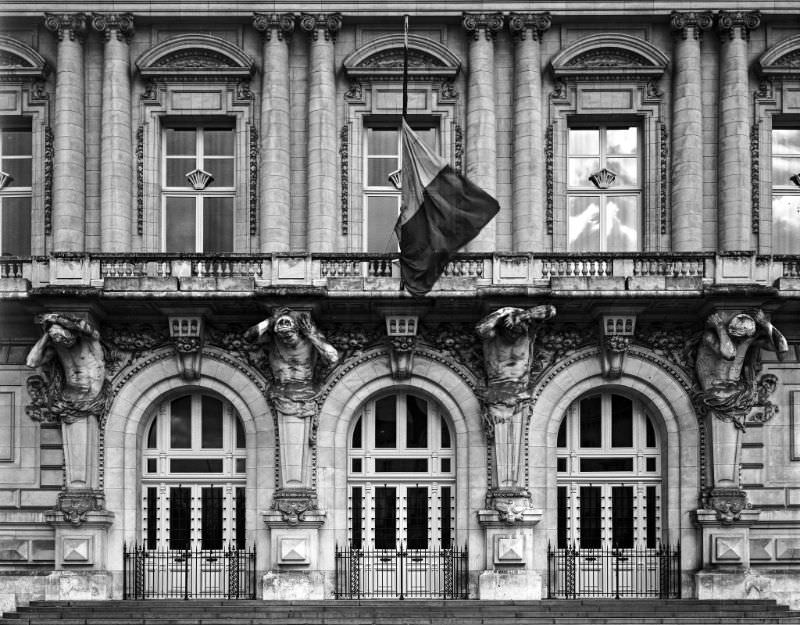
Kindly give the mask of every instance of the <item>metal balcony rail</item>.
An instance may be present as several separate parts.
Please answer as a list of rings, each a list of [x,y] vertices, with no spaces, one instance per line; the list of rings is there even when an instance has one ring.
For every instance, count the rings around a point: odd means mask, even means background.
[[[255,547],[248,549],[233,548],[214,550],[203,549],[187,550],[149,550],[143,544],[123,547],[123,599],[159,599],[174,598],[187,600],[201,598],[244,599],[256,599]]]
[[[466,599],[468,595],[468,557],[467,548],[418,549],[406,549],[402,544],[393,550],[367,550],[346,546],[341,548],[337,545],[335,553],[335,595],[336,599],[405,598]]]
[[[555,550],[548,543],[548,597],[554,599],[595,598],[658,598],[663,599],[680,597],[680,547],[659,546],[651,549],[643,548],[582,549],[575,546]]]

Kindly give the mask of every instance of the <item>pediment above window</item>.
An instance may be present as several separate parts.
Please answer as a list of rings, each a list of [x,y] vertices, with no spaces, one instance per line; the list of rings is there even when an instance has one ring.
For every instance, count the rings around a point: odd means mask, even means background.
[[[586,37],[577,41],[557,55],[552,62],[553,73],[558,78],[568,78],[588,80],[631,78],[651,79],[660,77],[664,72],[668,64],[668,57],[662,52],[649,43],[639,38],[620,34],[600,34]]]
[[[344,61],[345,72],[349,79],[372,80],[397,80],[402,78],[404,58],[403,35],[388,35],[369,42],[349,55]],[[409,80],[453,79],[457,74],[461,64],[459,59],[442,44],[424,37],[409,35],[408,40]]]
[[[37,52],[28,46],[12,38],[0,36],[0,81],[19,80],[34,80],[44,78],[48,71],[45,59]]]
[[[790,77],[796,79],[800,79],[800,35],[796,35],[785,39],[766,51],[758,59],[757,63],[761,74],[766,76],[785,77]]]
[[[165,80],[240,80],[248,77],[253,73],[255,66],[253,59],[231,43],[220,38],[206,35],[185,35],[170,39],[154,47],[142,55],[136,63],[141,75],[147,78]]]

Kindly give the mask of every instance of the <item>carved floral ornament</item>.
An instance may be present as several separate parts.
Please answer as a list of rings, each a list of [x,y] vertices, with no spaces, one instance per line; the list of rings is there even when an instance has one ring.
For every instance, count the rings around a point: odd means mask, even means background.
[[[749,40],[750,31],[758,28],[761,23],[761,16],[759,11],[743,12],[745,11],[720,11],[718,18],[718,27],[722,41],[735,39],[738,36],[746,41]]]
[[[87,16],[83,13],[71,13],[61,14],[45,13],[45,27],[56,35],[59,41],[63,40],[65,34],[70,41],[78,40],[83,41],[87,32]]]
[[[41,55],[30,47],[12,38],[0,35],[0,81],[35,81],[44,79],[48,72],[47,62]]]
[[[480,13],[465,13],[463,16],[462,25],[470,36],[475,40],[479,39],[482,31],[487,40],[493,41],[499,31],[503,29],[504,21],[503,14],[498,12],[486,14]]]
[[[318,39],[321,30],[326,41],[334,41],[342,25],[342,15],[339,13],[323,13],[317,14],[303,13],[300,17],[300,28],[310,34],[313,41]]]
[[[567,78],[593,80],[614,78],[658,79],[664,72],[668,64],[668,58],[664,53],[648,42],[636,37],[620,34],[595,34],[580,39],[558,54],[552,61],[553,72],[556,78]]]
[[[293,14],[289,13],[278,14],[254,13],[253,18],[253,25],[256,30],[264,34],[265,39],[270,40],[274,30],[279,41],[290,39],[295,29],[296,18]]]
[[[763,53],[756,62],[760,75],[769,78],[773,77],[796,80],[800,79],[800,35],[795,35],[781,41]]]
[[[691,35],[693,39],[698,40],[702,38],[703,31],[708,30],[713,26],[713,14],[710,12],[680,12],[674,11],[670,17],[670,25],[674,33],[686,40]]]
[[[529,32],[533,41],[541,41],[542,36],[551,26],[552,22],[550,14],[546,12],[540,13],[511,13],[509,16],[508,26],[513,38],[515,42],[524,41]]]
[[[402,78],[403,70],[403,51],[404,41],[402,35],[388,35],[376,39],[367,43],[346,57],[343,62],[345,73],[351,81],[398,80]],[[453,80],[460,70],[461,62],[446,46],[434,40],[410,33],[408,37],[409,59],[409,81],[436,80]]]
[[[103,14],[95,13],[92,17],[92,27],[105,35],[106,40],[110,40],[113,33],[116,33],[116,38],[120,41],[128,42],[134,33],[134,19],[133,15],[129,13],[117,14]]]
[[[237,46],[221,38],[209,35],[190,34],[172,38],[152,48],[140,56],[136,65],[142,77],[151,81],[212,80],[241,81],[249,79],[255,70],[255,62]]]

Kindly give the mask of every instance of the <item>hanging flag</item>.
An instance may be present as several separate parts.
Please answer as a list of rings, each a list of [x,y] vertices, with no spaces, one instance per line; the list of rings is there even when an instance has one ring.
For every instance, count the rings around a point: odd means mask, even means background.
[[[396,231],[400,244],[401,285],[412,295],[421,296],[431,290],[454,253],[478,235],[479,231],[499,212],[499,204],[494,198],[456,171],[443,159],[425,145],[403,119],[402,124],[402,164],[401,179],[402,203]]]

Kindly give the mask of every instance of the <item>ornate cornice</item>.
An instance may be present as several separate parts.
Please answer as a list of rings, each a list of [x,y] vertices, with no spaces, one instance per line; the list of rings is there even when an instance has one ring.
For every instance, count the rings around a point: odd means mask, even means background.
[[[114,32],[118,41],[128,43],[134,34],[134,18],[131,13],[113,14],[104,14],[94,13],[92,16],[92,27],[96,30],[104,34],[106,41],[109,41]]]
[[[735,39],[737,36],[748,42],[750,31],[759,27],[761,23],[761,15],[759,11],[743,12],[745,11],[720,11],[718,15],[718,27],[722,42],[723,41]]]
[[[509,17],[508,27],[515,42],[522,41],[526,39],[528,32],[530,32],[531,38],[535,41],[541,41],[542,35],[551,27],[552,21],[549,11],[540,13],[511,13]]]
[[[290,39],[294,33],[296,20],[295,15],[291,13],[276,14],[260,13],[257,12],[253,14],[253,27],[258,31],[263,33],[264,37],[268,42],[271,38],[274,30],[278,40],[281,41]]]
[[[326,41],[330,40],[335,42],[336,37],[342,25],[342,15],[339,13],[324,13],[316,14],[302,13],[300,19],[300,25],[301,29],[309,33],[312,39],[316,41],[319,35],[319,31],[322,30]]]
[[[83,13],[71,13],[63,14],[45,13],[45,19],[44,23],[45,27],[56,35],[61,42],[66,34],[71,41],[77,40],[81,42],[84,40],[87,32],[87,16]]]
[[[674,35],[678,36],[685,40],[689,39],[690,33],[694,40],[701,40],[703,31],[710,29],[713,24],[713,14],[707,11],[703,12],[683,12],[673,11],[670,17],[670,25]]]
[[[473,40],[478,40],[482,31],[487,40],[493,41],[499,31],[502,30],[504,23],[504,18],[502,13],[499,12],[495,13],[463,13],[462,25]]]

